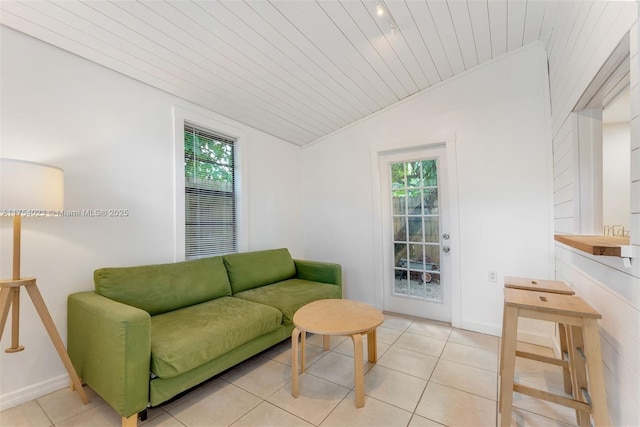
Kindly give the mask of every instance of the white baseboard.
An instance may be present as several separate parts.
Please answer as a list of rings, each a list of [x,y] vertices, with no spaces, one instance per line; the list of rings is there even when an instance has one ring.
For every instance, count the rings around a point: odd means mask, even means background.
[[[0,395],[0,411],[11,408],[38,398],[50,393],[70,386],[71,383],[68,374],[64,374],[37,384],[31,385],[27,387],[4,394]]]
[[[551,348],[556,352],[556,344],[553,336],[519,330],[518,333],[518,341],[520,341],[542,346]],[[491,335],[501,337],[502,334],[501,327],[494,325],[488,324],[465,320],[461,320],[461,328],[467,330]]]
[[[494,325],[466,320],[462,318],[460,328],[471,331],[495,336],[500,337],[501,335],[501,328]]]

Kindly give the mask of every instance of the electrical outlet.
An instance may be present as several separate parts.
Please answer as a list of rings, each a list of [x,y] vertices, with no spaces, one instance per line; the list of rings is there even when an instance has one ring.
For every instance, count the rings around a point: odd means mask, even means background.
[[[488,281],[491,282],[497,282],[497,271],[495,270],[489,270],[488,273]]]

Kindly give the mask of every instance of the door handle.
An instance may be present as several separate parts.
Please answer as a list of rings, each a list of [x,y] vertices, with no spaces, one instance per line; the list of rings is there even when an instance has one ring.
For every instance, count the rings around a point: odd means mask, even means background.
[[[442,248],[445,253],[446,253],[450,252],[450,248],[451,247],[445,246]]]

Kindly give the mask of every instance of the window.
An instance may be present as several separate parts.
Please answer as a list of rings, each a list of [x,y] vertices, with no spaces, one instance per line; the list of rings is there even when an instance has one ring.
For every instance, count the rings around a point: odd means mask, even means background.
[[[237,225],[236,208],[234,146],[236,139],[222,135],[185,123],[184,127],[185,221],[185,259],[192,259],[222,254],[237,252]]]

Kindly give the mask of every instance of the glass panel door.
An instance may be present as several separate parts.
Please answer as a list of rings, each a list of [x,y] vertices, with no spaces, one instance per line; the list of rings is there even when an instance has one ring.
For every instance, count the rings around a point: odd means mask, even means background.
[[[383,304],[385,311],[448,322],[452,319],[452,302],[450,285],[451,269],[451,255],[449,251],[448,229],[449,225],[446,149],[442,146],[435,146],[410,152],[389,153],[380,157],[382,200],[382,241],[385,260],[383,267],[384,283]]]
[[[391,179],[392,219],[394,227],[393,239],[394,251],[394,282],[393,291],[396,295],[442,302],[440,263],[440,224],[438,188],[438,158],[419,161],[392,163],[390,167]]]

